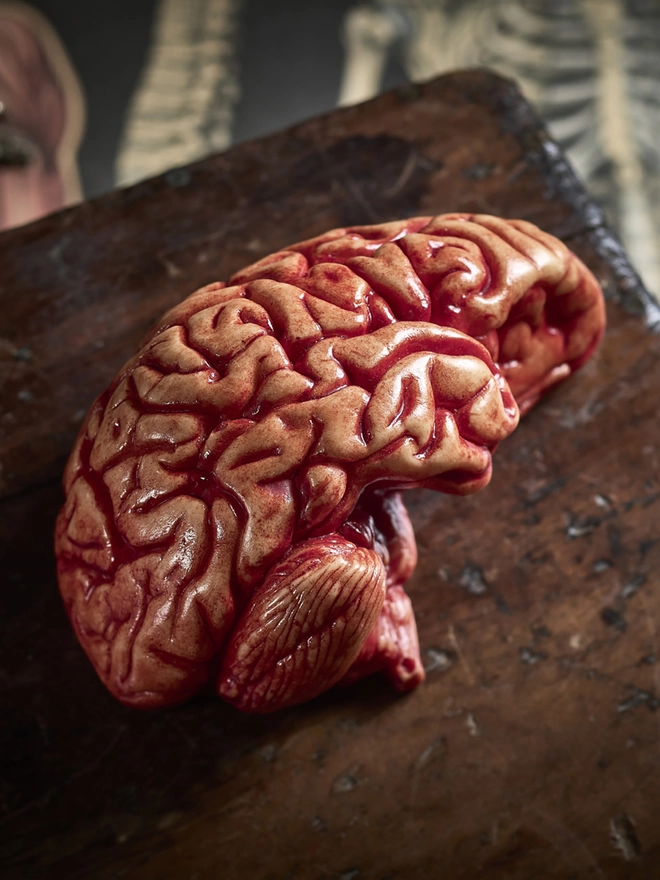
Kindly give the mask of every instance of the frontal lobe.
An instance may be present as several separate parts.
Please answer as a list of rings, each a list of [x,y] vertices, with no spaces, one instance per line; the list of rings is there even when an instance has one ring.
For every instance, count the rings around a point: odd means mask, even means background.
[[[371,484],[392,489],[416,484],[460,494],[475,491],[489,480],[492,451],[515,427],[520,409],[527,410],[545,390],[577,369],[590,354],[604,329],[602,295],[590,272],[561,243],[527,223],[484,216],[448,215],[332,231],[263,259],[228,280],[198,290],[164,316],[141,349],[89,411],[65,473],[66,503],[58,519],[56,539],[60,588],[75,631],[104,683],[120,700],[143,708],[178,702],[206,686],[231,644],[232,683],[247,675],[232,664],[241,655],[240,636],[246,621],[271,619],[250,609],[270,593],[263,586],[295,550],[351,531],[352,512]],[[382,564],[389,591],[403,589],[392,580],[393,550],[363,542],[371,566]],[[366,670],[378,665],[369,652],[383,640],[388,616],[380,617],[381,636],[372,636],[358,666]],[[373,573],[371,612],[354,617],[371,621],[383,600],[379,576]],[[269,631],[249,632],[269,657],[277,657]],[[370,633],[348,626],[354,655]],[[332,675],[319,671],[313,681],[331,683],[346,671],[338,666]],[[406,639],[416,645],[411,612],[407,612]],[[390,667],[403,654],[389,646]],[[287,678],[287,700],[298,701]],[[352,598],[341,613],[349,622]]]

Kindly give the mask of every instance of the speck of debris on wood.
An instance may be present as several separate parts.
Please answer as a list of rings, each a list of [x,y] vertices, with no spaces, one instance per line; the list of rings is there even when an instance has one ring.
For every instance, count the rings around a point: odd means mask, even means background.
[[[604,623],[620,632],[626,631],[627,623],[624,617],[615,609],[611,607],[607,607],[601,610],[601,618]]]
[[[428,673],[438,671],[446,670],[452,665],[453,659],[451,654],[443,649],[429,648],[426,652],[427,662],[424,667],[425,671]]]
[[[25,362],[31,360],[32,356],[32,352],[30,348],[26,346],[15,349],[13,355],[14,359]]]
[[[496,607],[498,611],[504,614],[509,615],[513,613],[510,607],[507,603],[501,596],[496,596]]]
[[[628,598],[634,595],[639,589],[646,582],[647,578],[646,574],[638,573],[625,584],[621,591],[620,595],[624,598]]]
[[[566,519],[566,534],[568,539],[572,540],[584,537],[593,533],[602,521],[596,517],[575,517],[571,514],[567,514]]]
[[[529,665],[533,665],[546,658],[543,654],[529,647],[521,647],[519,650],[519,656],[522,663]]]
[[[21,389],[17,394],[17,399],[22,402],[29,402],[33,400],[33,396],[32,392],[28,389]]]
[[[360,869],[354,868],[343,872],[337,875],[337,880],[356,880],[361,874]]]
[[[540,487],[529,493],[525,501],[525,506],[531,507],[563,487],[567,482],[568,478],[562,477],[549,481]]]
[[[617,711],[620,714],[630,711],[641,706],[645,706],[652,711],[656,711],[660,706],[660,701],[649,692],[638,688],[634,688],[632,695],[627,699],[618,704]]]
[[[607,509],[612,506],[612,501],[608,496],[601,494],[596,494],[593,499],[596,504],[603,509]]]
[[[322,818],[317,815],[313,817],[311,821],[311,825],[312,829],[318,832],[323,832],[327,830],[326,824]]]
[[[333,782],[331,789],[334,794],[341,794],[349,792],[356,788],[358,783],[356,778],[349,774],[339,775]]]
[[[276,747],[272,744],[267,744],[256,751],[266,763],[272,763],[276,756]]]
[[[641,658],[640,664],[645,665],[654,665],[657,661],[656,654],[648,654]]]
[[[610,839],[614,847],[620,851],[625,861],[628,862],[633,861],[641,855],[642,849],[636,832],[634,820],[624,812],[610,819]]]
[[[428,767],[433,764],[438,764],[442,762],[446,754],[446,739],[443,737],[437,737],[434,741],[429,744],[417,757],[410,766],[409,771],[410,775],[414,778],[418,775],[421,770]],[[462,713],[460,712],[445,713],[443,717],[453,717]]]
[[[476,737],[481,736],[481,730],[474,717],[472,713],[468,713],[466,720],[466,725],[470,736]]]
[[[487,591],[487,586],[482,569],[478,566],[473,564],[467,564],[464,568],[459,579],[459,585],[472,595],[482,595]]]
[[[599,574],[611,568],[613,565],[612,561],[608,559],[599,559],[594,562],[592,569],[594,573]]]

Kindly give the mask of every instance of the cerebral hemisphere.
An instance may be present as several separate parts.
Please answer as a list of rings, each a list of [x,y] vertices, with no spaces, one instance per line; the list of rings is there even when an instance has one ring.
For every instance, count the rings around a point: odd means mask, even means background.
[[[404,585],[417,563],[413,531],[398,491],[416,486],[461,495],[481,490],[490,480],[492,453],[539,397],[582,365],[593,352],[605,328],[603,295],[591,272],[560,241],[527,222],[482,215],[452,214],[335,230],[280,251],[238,272],[226,283],[208,284],[168,312],[87,415],[65,472],[66,501],[56,525],[59,586],[75,632],[105,685],[123,703],[146,708],[175,704],[212,685],[219,696],[243,711],[267,712],[306,701],[338,683],[348,683],[381,670],[398,691],[409,691],[424,680],[414,616]]]

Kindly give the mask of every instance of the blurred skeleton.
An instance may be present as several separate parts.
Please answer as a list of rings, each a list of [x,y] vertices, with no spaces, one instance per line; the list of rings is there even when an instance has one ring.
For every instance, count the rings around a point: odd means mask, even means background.
[[[459,67],[486,66],[516,80],[537,109],[622,238],[630,256],[652,293],[660,294],[660,137],[660,0],[373,0],[355,5],[344,18],[345,52],[339,103],[347,105],[372,98],[382,89],[388,65],[395,60],[412,81],[425,80]],[[124,186],[227,148],[231,144],[234,110],[241,94],[237,47],[243,0],[160,0],[156,9],[152,40],[141,79],[129,108],[116,165],[116,183]],[[82,130],[85,105],[75,74],[53,30],[30,8],[18,3],[0,2],[0,228],[20,224],[75,201],[80,195],[75,156]]]
[[[156,10],[152,40],[141,79],[129,108],[116,166],[116,183],[122,187],[225,149],[230,145],[234,108],[240,94],[236,61],[236,41],[241,0],[161,0]]]
[[[660,174],[660,99],[660,2],[656,0],[377,0],[353,8],[346,16],[344,31],[346,54],[339,103],[350,104],[369,99],[379,92],[388,62],[396,58],[411,81],[425,80],[454,69],[485,65],[516,81],[546,121],[551,132],[619,232],[634,263],[652,293],[660,295]]]

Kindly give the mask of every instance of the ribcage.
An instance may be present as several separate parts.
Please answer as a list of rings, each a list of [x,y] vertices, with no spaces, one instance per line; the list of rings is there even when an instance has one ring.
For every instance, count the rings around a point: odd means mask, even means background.
[[[547,122],[550,130],[623,239],[634,263],[652,293],[660,294],[660,179],[658,175],[660,164],[660,2],[654,0],[427,0],[392,0],[358,8],[346,17],[347,72],[356,77],[362,71],[365,88],[369,77],[356,59],[371,55],[371,82],[377,67],[373,49],[376,42],[382,55],[379,68],[382,74],[387,56],[397,55],[412,80],[424,80],[452,69],[478,65],[490,67],[516,81]],[[368,98],[365,90],[344,76],[343,95]],[[387,19],[389,31],[382,26]]]

